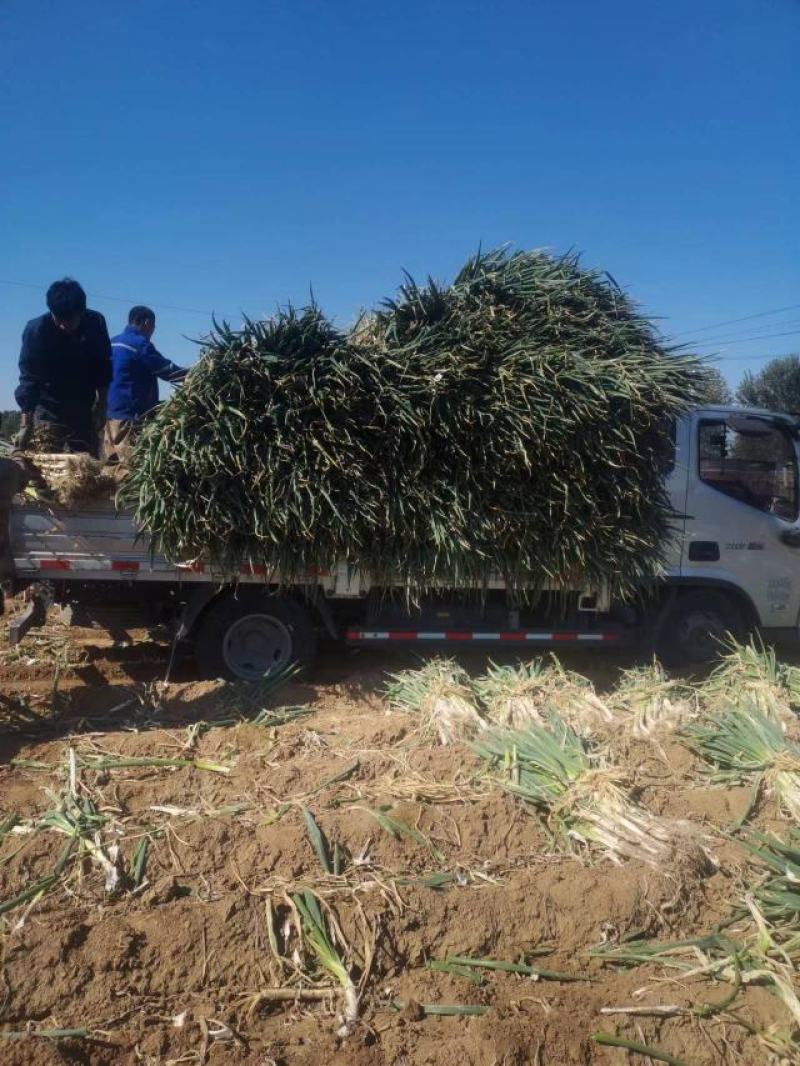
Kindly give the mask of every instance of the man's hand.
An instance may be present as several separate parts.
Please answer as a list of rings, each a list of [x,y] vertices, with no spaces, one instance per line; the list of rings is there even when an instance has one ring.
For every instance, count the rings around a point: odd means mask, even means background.
[[[92,411],[93,425],[96,430],[101,433],[105,427],[107,404],[107,394],[108,390],[104,388],[97,391],[96,399]]]
[[[32,439],[34,427],[32,414],[24,413],[21,416],[20,430],[12,437],[12,442],[16,450],[25,450]]]

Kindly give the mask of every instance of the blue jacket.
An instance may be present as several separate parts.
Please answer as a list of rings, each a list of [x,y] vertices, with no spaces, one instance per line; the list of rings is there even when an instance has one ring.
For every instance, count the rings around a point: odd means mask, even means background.
[[[96,311],[86,310],[77,332],[67,335],[56,327],[49,313],[32,320],[25,327],[19,361],[19,384],[15,392],[16,401],[23,412],[35,412],[40,420],[63,425],[79,436],[91,425],[92,411],[97,392],[107,387],[111,378],[111,350],[105,319]]]
[[[180,381],[188,371],[173,363],[160,354],[148,338],[138,331],[134,326],[128,325],[125,330],[111,341],[113,373],[107,401],[107,418],[117,420],[139,420],[159,402],[157,378],[171,382]]]

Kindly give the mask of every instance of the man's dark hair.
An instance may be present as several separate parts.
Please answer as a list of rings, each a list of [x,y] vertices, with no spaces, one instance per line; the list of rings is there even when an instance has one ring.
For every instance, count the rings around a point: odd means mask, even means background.
[[[47,307],[56,318],[61,320],[73,318],[84,313],[87,306],[86,293],[78,282],[70,278],[65,278],[51,284],[47,291],[46,298]]]
[[[137,305],[132,308],[129,313],[128,320],[128,325],[141,326],[149,322],[155,322],[156,316],[154,311],[148,307],[143,305]]]

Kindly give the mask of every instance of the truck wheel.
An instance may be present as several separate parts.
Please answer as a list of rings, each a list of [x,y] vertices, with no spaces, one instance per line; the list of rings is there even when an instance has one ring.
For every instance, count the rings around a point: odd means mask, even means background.
[[[302,670],[312,664],[316,650],[316,634],[308,611],[292,600],[273,597],[264,592],[240,589],[237,594],[231,593],[212,605],[201,619],[196,645],[196,658],[205,676],[220,677],[231,680],[260,681],[294,664]]]
[[[675,666],[713,662],[724,652],[726,642],[732,637],[739,641],[745,637],[745,626],[741,611],[729,597],[713,590],[703,591],[698,590],[677,595],[665,610],[657,624],[655,639],[655,654],[664,665]]]

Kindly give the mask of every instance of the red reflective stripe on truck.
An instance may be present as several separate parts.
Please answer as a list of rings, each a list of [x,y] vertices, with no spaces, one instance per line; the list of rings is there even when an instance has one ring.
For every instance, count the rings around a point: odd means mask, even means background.
[[[111,560],[111,570],[118,572],[138,572],[140,568],[140,564],[138,561],[120,560]]]
[[[46,560],[40,560],[39,566],[40,570],[56,570],[63,571],[71,569],[71,564],[68,560],[54,559],[50,559]]]
[[[571,631],[550,632],[532,631],[484,632],[476,631],[360,631],[352,630],[347,632],[346,639],[352,641],[443,641],[454,642],[458,641],[499,642],[601,642],[618,640],[619,634],[612,631],[583,633]]]

